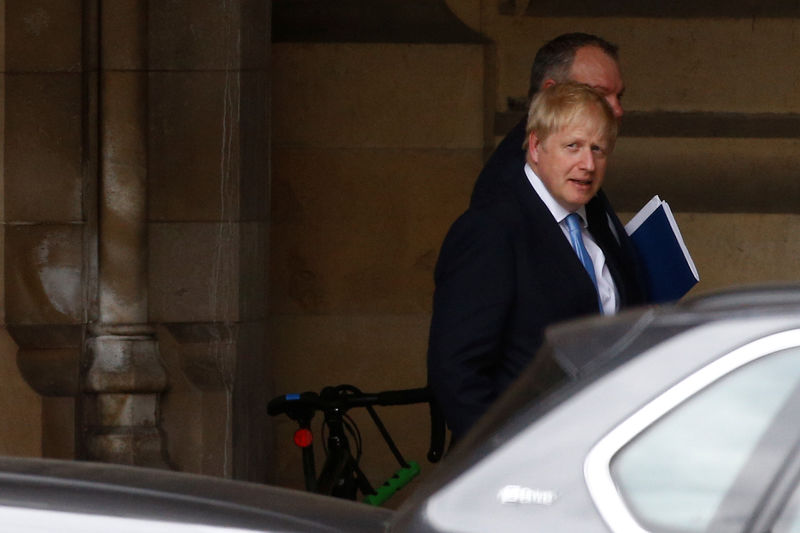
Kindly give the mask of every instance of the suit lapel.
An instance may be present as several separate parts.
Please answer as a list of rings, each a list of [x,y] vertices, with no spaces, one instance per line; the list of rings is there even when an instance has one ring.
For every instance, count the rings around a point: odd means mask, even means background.
[[[540,260],[550,260],[557,266],[551,269],[551,275],[563,277],[565,283],[572,284],[578,283],[583,285],[588,294],[596,293],[594,286],[577,255],[565,237],[563,232],[550,211],[533,188],[528,180],[523,167],[517,174],[517,179],[509,182],[509,186],[514,197],[521,205],[523,213],[527,223],[528,246],[535,250],[544,250],[552,256]],[[539,252],[538,257],[542,257]]]

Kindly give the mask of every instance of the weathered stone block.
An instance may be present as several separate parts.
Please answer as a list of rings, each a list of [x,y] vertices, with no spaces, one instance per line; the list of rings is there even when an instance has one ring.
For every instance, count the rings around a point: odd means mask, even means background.
[[[94,397],[95,403],[92,413],[94,418],[88,421],[90,425],[104,427],[157,427],[158,396],[154,394],[101,394]]]
[[[79,379],[80,358],[81,354],[79,345],[73,348],[25,349],[20,349],[17,360],[20,371],[29,385],[38,393],[44,396],[50,396],[75,397],[80,392]]]
[[[199,223],[149,224],[149,308],[150,320],[158,322],[236,322],[239,318],[239,242],[240,226],[232,222],[225,224],[207,224]]]
[[[242,20],[242,5],[246,0],[237,0],[225,3],[211,2],[198,2],[190,0],[178,0],[167,2],[156,2],[149,4],[149,65],[152,70],[210,70],[235,69],[239,67],[238,49]]]
[[[76,399],[72,397],[42,397],[42,404],[41,430],[42,436],[41,453],[43,457],[72,460],[76,457],[76,423]]]
[[[82,147],[81,143],[82,111],[81,78],[79,74],[17,74],[5,76],[6,95],[5,108],[5,189],[3,197],[6,221],[78,221],[82,219]]]
[[[483,45],[339,44],[278,44],[273,45],[273,141],[277,145],[299,145],[336,148],[344,146],[424,148],[482,148],[484,143],[485,59]]]
[[[147,23],[148,5],[136,0],[116,1],[112,3],[104,3],[99,11],[100,15],[101,36],[103,40],[99,49],[101,56],[101,63],[108,71],[133,70],[144,70],[147,66]]]
[[[796,258],[800,255],[800,241],[796,238],[800,229],[800,215],[790,214],[740,214],[677,213],[676,218],[689,250],[697,266],[702,281],[693,289],[694,293],[737,285],[745,285],[768,282],[796,281],[798,277]]]
[[[81,324],[83,319],[82,271],[83,265],[82,251],[83,245],[82,227],[78,225],[13,225],[5,228],[6,316],[8,324]]]
[[[43,414],[42,399],[26,382],[21,375],[16,363],[17,346],[4,328],[0,328],[0,380],[3,384],[0,400],[0,424],[7,430],[0,432],[0,452],[4,455],[39,457],[42,453],[43,430],[42,418]]]
[[[800,183],[795,172],[800,164],[800,139],[782,139],[656,138],[621,138],[611,157],[604,187],[617,210],[634,212],[640,208],[655,194],[668,202],[675,212],[719,213],[795,213],[800,202]]]
[[[118,430],[113,432],[94,434],[87,438],[87,454],[89,459],[103,462],[155,468],[169,468],[162,449],[162,438],[158,430],[154,428],[142,428],[135,431],[128,431]]]
[[[75,1],[57,2],[46,0],[31,0],[22,2],[16,1],[4,2],[2,7],[5,15],[4,35],[5,51],[3,55],[8,71],[41,72],[67,71],[76,72],[81,69],[82,49],[82,7],[84,3]]]
[[[167,376],[160,361],[157,341],[154,337],[139,335],[100,335],[89,338],[87,346],[89,365],[85,380],[85,387],[87,391],[105,394],[114,393],[154,393],[163,392],[167,385]]]
[[[450,225],[467,206],[472,186],[481,166],[481,150],[384,150],[378,151],[283,148],[273,151],[273,213],[271,231],[271,306],[274,312],[416,312],[429,310],[433,283],[433,269],[443,239]]]
[[[239,178],[240,167],[239,126],[239,74],[235,72],[158,72],[150,74],[150,128],[148,138],[149,153],[148,184],[149,220],[212,221],[238,219],[240,199]]]

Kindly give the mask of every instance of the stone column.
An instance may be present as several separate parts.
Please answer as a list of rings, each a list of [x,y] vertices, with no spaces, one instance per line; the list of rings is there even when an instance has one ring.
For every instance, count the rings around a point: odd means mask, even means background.
[[[147,224],[146,201],[147,166],[147,2],[140,0],[116,0],[100,3],[100,60],[99,71],[100,175],[98,265],[99,270],[98,322],[91,327],[87,345],[88,369],[84,380],[87,396],[84,408],[86,427],[84,450],[88,458],[102,461],[150,466],[167,466],[166,453],[159,425],[159,398],[167,384],[166,372],[161,362],[153,328],[148,322],[147,287]]]

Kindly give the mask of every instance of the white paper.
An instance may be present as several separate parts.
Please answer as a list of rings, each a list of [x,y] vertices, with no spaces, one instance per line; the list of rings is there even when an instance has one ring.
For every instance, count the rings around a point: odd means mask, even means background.
[[[692,258],[685,244],[681,233],[675,220],[672,212],[667,202],[662,202],[664,209],[673,231],[689,266],[695,278],[699,281],[699,275]]]
[[[656,195],[625,225],[625,229],[628,235],[631,235],[662,203],[658,195]]]

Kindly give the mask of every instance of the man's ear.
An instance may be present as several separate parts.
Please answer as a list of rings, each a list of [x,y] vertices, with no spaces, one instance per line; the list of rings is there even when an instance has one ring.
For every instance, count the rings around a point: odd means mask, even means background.
[[[541,142],[537,135],[535,131],[531,131],[528,135],[528,146],[527,155],[531,163],[538,164],[539,155],[541,148]]]
[[[553,86],[557,84],[558,83],[554,80],[550,78],[546,79],[541,85],[540,91],[541,90],[546,89]]]

